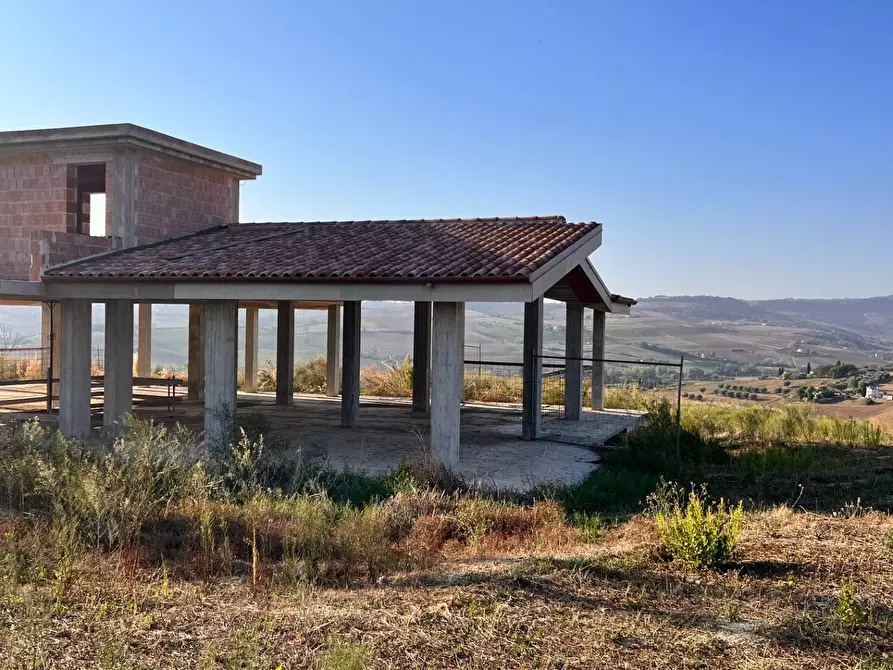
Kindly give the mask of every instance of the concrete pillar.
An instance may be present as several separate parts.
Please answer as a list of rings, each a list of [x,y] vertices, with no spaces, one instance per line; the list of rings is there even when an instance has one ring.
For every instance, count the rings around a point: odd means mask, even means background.
[[[413,358],[413,370],[412,411],[417,412],[427,412],[429,408],[430,378],[431,332],[432,307],[431,302],[417,301],[414,305]]]
[[[604,363],[601,359],[605,358],[605,325],[606,313],[598,310],[593,310],[592,375],[591,407],[595,410],[604,410]]]
[[[341,426],[348,428],[356,428],[358,424],[360,391],[361,328],[361,301],[344,301],[343,306],[343,350],[342,373],[342,411]]]
[[[105,302],[105,353],[103,422],[105,427],[117,433],[121,430],[121,418],[132,411],[133,367],[133,347],[134,303],[129,300],[114,300]]]
[[[52,349],[53,367],[53,374],[54,378],[58,378],[61,364],[60,352],[61,340],[61,327],[60,304],[55,302],[51,307],[45,304],[42,305],[41,317],[41,339],[40,346],[48,349]],[[41,372],[43,374],[47,374],[49,363],[49,354],[45,360],[46,364]],[[53,395],[58,394],[58,383],[53,384]],[[54,332],[54,337],[51,342],[51,324]]]
[[[236,413],[236,386],[238,323],[238,306],[237,301],[212,300],[205,303],[205,389],[204,414],[205,442],[209,449],[221,449],[230,444],[233,438]]]
[[[245,373],[244,390],[247,392],[256,392],[257,388],[258,362],[259,342],[258,343],[259,327],[259,309],[255,307],[246,307],[245,352]]]
[[[294,326],[295,320],[294,309],[290,301],[279,301],[277,308],[277,350],[276,371],[277,379],[275,404],[280,405],[289,405],[293,403],[294,385]]]
[[[580,420],[582,412],[583,392],[582,358],[583,352],[583,328],[584,309],[581,303],[575,302],[568,302],[566,306],[565,379],[565,419],[575,421]]]
[[[152,372],[151,359],[151,339],[152,317],[152,305],[149,303],[140,303],[138,310],[138,337],[137,360],[137,377],[150,377]]]
[[[187,378],[187,401],[202,401],[204,397],[204,385],[205,381],[204,364],[204,304],[189,304],[188,347]]]
[[[326,374],[326,395],[330,397],[337,397],[339,393],[339,374],[341,332],[341,307],[337,305],[329,305],[328,309],[327,344],[326,359],[327,363]]]
[[[70,437],[81,438],[90,435],[91,378],[91,336],[92,306],[89,300],[72,299],[62,301],[60,312],[61,321],[59,419],[59,427],[63,434]]]
[[[446,467],[452,468],[458,465],[460,452],[460,421],[459,370],[462,366],[463,356],[461,331],[464,320],[463,315],[464,303],[450,302],[433,302],[433,336],[431,376],[432,375],[430,423],[432,457]]]
[[[457,391],[460,404],[464,402],[464,378],[465,338],[465,303],[461,303],[459,314],[459,335],[460,341],[459,345],[460,357],[460,364],[457,370],[458,379],[457,386]]]
[[[543,332],[543,298],[525,303],[524,310],[523,339],[522,419],[522,439],[533,440],[538,438],[542,421],[542,366]]]

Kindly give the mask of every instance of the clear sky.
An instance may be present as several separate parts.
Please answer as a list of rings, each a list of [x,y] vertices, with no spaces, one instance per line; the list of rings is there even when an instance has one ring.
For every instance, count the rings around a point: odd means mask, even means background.
[[[265,175],[242,188],[242,221],[562,214],[571,219],[604,222],[603,247],[592,257],[611,290],[629,295],[708,294],[742,297],[852,297],[893,293],[893,2],[616,0],[612,2],[375,0],[298,2],[89,2],[0,0],[4,58],[0,128],[11,129],[130,121],[262,163]]]

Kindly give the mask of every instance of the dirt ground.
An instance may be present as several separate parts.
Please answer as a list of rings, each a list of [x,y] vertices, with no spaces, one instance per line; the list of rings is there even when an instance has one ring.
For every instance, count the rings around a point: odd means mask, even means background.
[[[315,668],[319,670],[431,668],[558,668],[849,669],[890,669],[893,649],[893,550],[886,543],[893,526],[888,516],[868,512],[852,518],[813,515],[780,508],[746,516],[739,555],[732,567],[717,573],[695,573],[660,559],[655,552],[655,528],[640,517],[613,528],[601,539],[556,553],[530,545],[508,554],[496,546],[447,550],[438,565],[418,572],[392,575],[373,584],[341,588],[276,585],[263,576],[253,585],[245,571],[210,583],[183,581],[161,569],[140,568],[125,556],[97,556],[77,566],[71,585],[57,594],[46,586],[5,593],[0,610],[0,659],[5,667],[106,668]],[[853,584],[852,619],[841,616],[842,580]]]

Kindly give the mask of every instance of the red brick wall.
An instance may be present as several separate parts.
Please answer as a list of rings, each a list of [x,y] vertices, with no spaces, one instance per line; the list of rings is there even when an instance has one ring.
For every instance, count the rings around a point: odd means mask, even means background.
[[[74,211],[69,204],[74,202],[74,190],[69,188],[68,166],[53,164],[49,155],[39,154],[27,156],[0,157],[0,278],[28,280],[31,263],[31,235],[40,231],[52,231],[64,233],[74,225]]]
[[[139,159],[137,191],[135,207],[136,217],[135,233],[138,245],[170,237],[182,235],[216,225],[234,222],[232,186],[234,178],[218,171],[167,157],[144,154]]]
[[[116,237],[95,237],[84,234],[49,231],[35,231],[31,233],[30,248],[31,263],[29,276],[23,278],[35,281],[39,281],[41,268],[77,260],[88,256],[122,248],[121,239]]]
[[[122,247],[121,238],[97,237],[76,233],[76,174],[74,164],[62,163],[68,156],[60,154],[60,164],[54,164],[49,154],[0,157],[0,279],[38,280],[41,268]],[[171,158],[146,153],[138,155],[133,230],[138,245],[189,233],[218,224],[234,222],[233,177],[212,169]],[[106,230],[110,232],[115,193],[113,189],[115,160],[106,161]]]

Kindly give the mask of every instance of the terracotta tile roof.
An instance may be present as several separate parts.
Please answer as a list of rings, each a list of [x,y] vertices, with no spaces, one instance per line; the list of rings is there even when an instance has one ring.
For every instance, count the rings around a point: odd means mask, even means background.
[[[44,273],[44,278],[112,279],[280,281],[377,282],[527,281],[530,275],[563,252],[579,245],[588,246],[586,238],[601,229],[598,223],[569,223],[561,216],[515,218],[273,223],[234,224],[212,228],[195,234],[99,256],[52,268]]]
[[[617,294],[611,294],[611,298],[613,302],[624,305],[629,306],[633,306],[637,304],[637,300],[633,298],[624,296]]]

